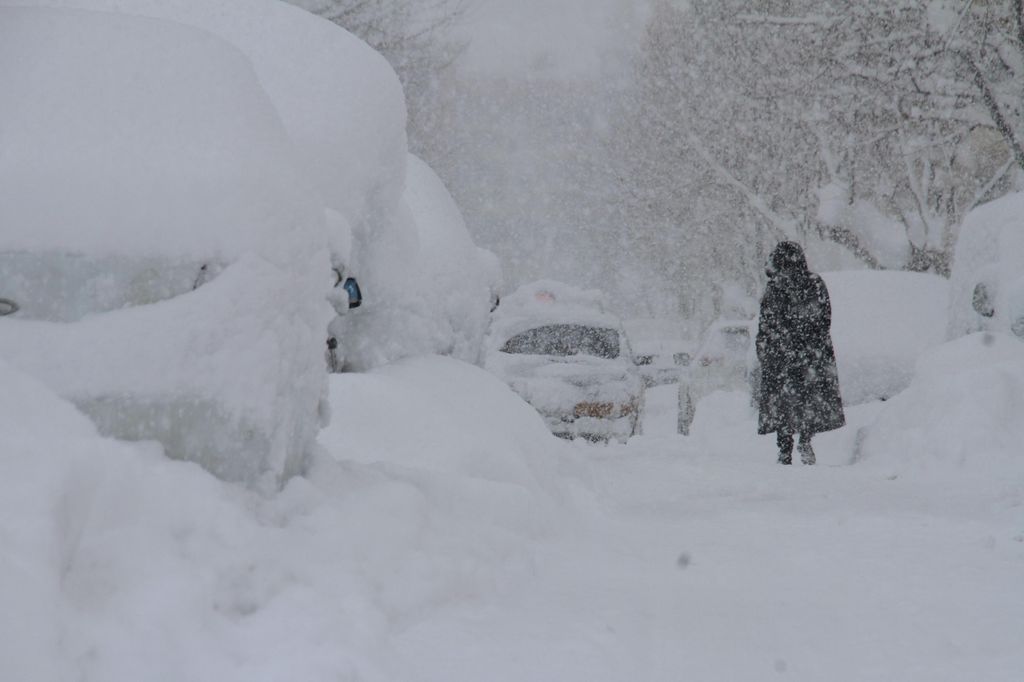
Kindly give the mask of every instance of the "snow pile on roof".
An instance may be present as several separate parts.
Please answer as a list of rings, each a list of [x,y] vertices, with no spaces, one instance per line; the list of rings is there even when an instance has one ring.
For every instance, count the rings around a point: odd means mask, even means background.
[[[492,349],[500,347],[511,335],[542,324],[570,323],[617,329],[621,328],[621,320],[608,312],[605,293],[597,290],[587,290],[553,280],[540,280],[521,286],[511,294],[501,298],[500,305],[491,315],[492,319],[485,346]]]
[[[406,152],[404,97],[396,75],[383,57],[341,28],[303,10],[274,0],[131,0],[0,0],[0,4],[78,8],[150,17],[199,28],[228,42],[244,54],[282,121],[310,187],[318,191],[323,204],[342,213],[357,230],[389,224],[401,196]],[[199,55],[190,56],[188,42],[168,51],[163,70],[177,71],[179,80],[206,79]],[[120,88],[127,100],[158,97],[165,82],[141,77],[136,81],[110,80],[111,86]],[[240,126],[249,125],[244,115],[229,121]],[[86,59],[79,68],[93,68]],[[211,67],[215,72],[223,67],[215,63]],[[216,128],[208,133],[215,140]],[[173,91],[162,96],[174,97]]]
[[[1019,315],[1024,315],[1024,192],[1010,194],[976,208],[967,215],[961,227],[955,250],[950,282],[948,339],[953,339],[972,332],[987,329],[1005,332],[1010,330]],[[994,314],[990,321],[981,317],[972,305],[975,286],[982,282],[988,287]]]
[[[497,258],[489,252],[474,245],[460,211],[442,181],[426,163],[410,154],[398,228],[387,234],[379,234],[363,257],[360,281],[364,284],[368,301],[367,307],[345,319],[349,337],[354,345],[348,350],[348,362],[355,369],[365,369],[408,356],[435,353],[448,355],[472,363],[478,362],[492,301],[496,299],[501,273]]]
[[[981,332],[950,342],[928,353],[918,362],[913,382],[907,390],[887,403],[879,417],[869,428],[860,453],[863,458],[888,466],[951,466],[1004,477],[1010,472],[1020,472],[1024,463],[1024,367],[1024,344],[1008,334]]]
[[[869,400],[893,396],[910,384],[915,361],[924,351],[944,342],[948,282],[936,275],[890,271],[843,271],[822,273],[830,295],[832,311],[832,334],[838,366],[841,393],[845,404],[855,405]]]
[[[88,254],[128,254],[230,259],[252,250],[273,261],[301,258],[309,230],[323,221],[314,195],[305,188],[283,127],[244,55],[210,34],[175,23],[93,12],[0,7],[0,118],[3,122],[0,179],[5,198],[0,204],[0,250],[58,250]]]

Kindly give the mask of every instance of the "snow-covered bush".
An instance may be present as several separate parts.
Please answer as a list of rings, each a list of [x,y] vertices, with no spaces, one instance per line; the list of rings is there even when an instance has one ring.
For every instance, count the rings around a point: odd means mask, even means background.
[[[868,429],[859,456],[886,466],[955,466],[1007,476],[1009,471],[1020,471],[1024,462],[1024,372],[1024,344],[1009,334],[980,332],[952,341],[929,352],[918,361],[913,382],[907,390],[887,403],[879,416]]]
[[[228,480],[277,482],[299,469],[318,428],[318,409],[325,390],[323,342],[330,311],[323,298],[329,269],[322,203],[306,181],[285,130],[244,54],[215,36],[179,23],[127,15],[65,9],[0,7],[0,118],[3,122],[3,152],[0,156],[0,225],[0,295],[22,301],[19,313],[0,319],[0,354],[88,412],[104,432],[128,439],[159,439],[170,456],[195,460]]]
[[[946,320],[947,280],[935,275],[892,271],[843,271],[822,273],[830,295],[832,311],[832,335],[835,349],[841,394],[845,404],[850,405],[891,397],[908,386],[913,375],[914,363],[924,351],[943,342]]]
[[[974,331],[985,330],[1012,333],[1024,340],[1024,193],[1014,193],[983,205],[970,212],[962,225],[955,250],[950,285],[948,339],[954,339]]]

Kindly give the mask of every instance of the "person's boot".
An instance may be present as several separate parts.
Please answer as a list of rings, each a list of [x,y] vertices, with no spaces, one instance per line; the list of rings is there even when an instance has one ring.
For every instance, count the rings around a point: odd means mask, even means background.
[[[797,446],[800,455],[802,464],[807,465],[813,465],[816,461],[816,457],[810,442],[802,441]]]
[[[792,453],[780,450],[778,457],[778,463],[784,465],[792,465]]]

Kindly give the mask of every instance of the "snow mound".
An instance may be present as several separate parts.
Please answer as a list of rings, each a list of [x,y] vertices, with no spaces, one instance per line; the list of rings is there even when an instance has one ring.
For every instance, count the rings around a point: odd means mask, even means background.
[[[854,405],[875,399],[891,397],[910,384],[916,360],[923,352],[942,343],[945,337],[948,282],[936,275],[889,271],[842,271],[821,273],[830,294],[832,313],[832,331],[842,396],[845,404]]]
[[[860,453],[863,458],[887,465],[951,466],[995,474],[1021,471],[1024,464],[1024,368],[1024,345],[1010,335],[984,332],[970,335],[936,348],[919,359],[912,386],[886,404],[878,419],[869,427]]]
[[[539,414],[492,374],[468,364],[442,357],[423,357],[400,362],[363,374],[344,374],[331,376],[332,422],[320,435],[321,443],[347,460],[365,463],[379,463],[511,485],[537,495],[557,485],[552,450],[558,450],[562,442],[551,436]]]
[[[536,544],[556,533],[568,510],[554,502],[559,483],[548,481],[552,459],[565,445],[548,435],[536,416],[481,370],[448,359],[426,358],[365,375],[335,375],[337,418],[346,425],[325,433],[325,444],[342,448],[318,460],[310,478],[294,477],[282,491],[264,496],[219,481],[195,465],[165,459],[154,444],[130,444],[101,439],[85,418],[37,381],[0,362],[0,404],[0,477],[9,483],[0,499],[0,582],[13,589],[0,590],[0,678],[14,680],[213,680],[246,682],[294,679],[318,682],[341,679],[380,681],[396,678],[385,672],[407,633],[453,609],[534,589]],[[396,415],[415,423],[417,430],[397,429],[392,420]]]

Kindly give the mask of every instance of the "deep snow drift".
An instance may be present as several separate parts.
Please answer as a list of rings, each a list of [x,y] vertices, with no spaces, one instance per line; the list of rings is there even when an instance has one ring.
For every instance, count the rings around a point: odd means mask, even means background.
[[[902,469],[910,463],[923,468],[953,464],[972,476],[982,471],[997,478],[1002,474],[1019,470],[1024,461],[1024,343],[1009,334],[980,332],[946,344],[927,353],[918,360],[914,380],[908,389],[887,403],[878,420],[870,426],[858,456]]]
[[[477,368],[439,357],[396,366],[375,375],[336,375],[337,426],[321,439],[330,454],[319,461],[308,478],[294,478],[281,493],[266,498],[220,482],[192,464],[168,461],[154,444],[125,444],[99,438],[89,421],[33,379],[0,362],[0,381],[11,390],[0,393],[0,472],[11,487],[0,499],[0,579],[3,616],[0,620],[0,678],[30,682],[67,679],[100,680],[387,680],[392,636],[452,607],[472,603],[486,595],[515,593],[530,581],[533,546],[558,533],[567,486],[554,472],[563,444],[549,435],[538,417],[494,378]],[[396,399],[415,429],[395,428]]]
[[[569,444],[549,436],[538,416],[484,371],[446,358],[423,358],[366,374],[331,377],[335,422],[319,439],[325,451],[310,473],[267,498],[219,482],[194,465],[164,459],[155,447],[100,439],[86,420],[36,381],[0,364],[0,381],[16,391],[0,394],[0,473],[9,486],[0,500],[0,583],[18,588],[1,591],[0,679],[25,680],[339,680],[609,680],[819,680],[910,679],[1012,682],[1024,663],[1024,596],[1019,579],[1024,563],[1024,469],[1019,458],[994,458],[992,466],[929,456],[929,442],[904,441],[848,467],[859,429],[898,401],[850,408],[850,427],[818,438],[819,467],[777,467],[771,438],[753,435],[756,422],[744,394],[715,393],[705,399],[689,438],[653,434],[609,447]],[[982,425],[1012,436],[1016,421],[1003,412]],[[1024,386],[1006,383],[1011,406],[1024,400]],[[968,344],[949,352],[988,362]],[[1018,356],[1002,348],[997,361]]]

